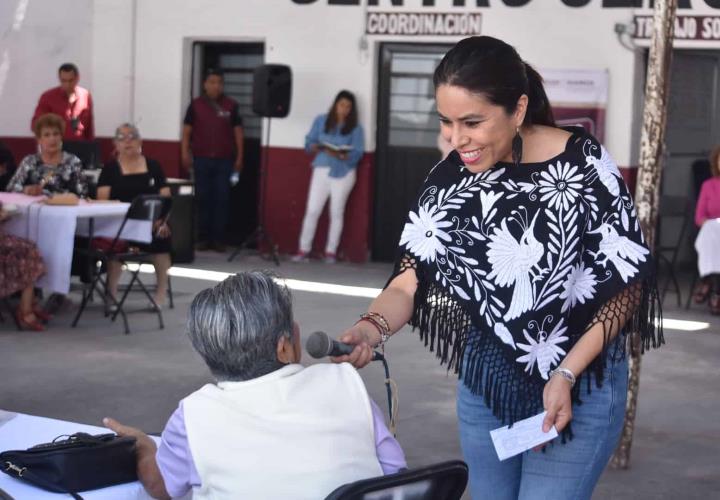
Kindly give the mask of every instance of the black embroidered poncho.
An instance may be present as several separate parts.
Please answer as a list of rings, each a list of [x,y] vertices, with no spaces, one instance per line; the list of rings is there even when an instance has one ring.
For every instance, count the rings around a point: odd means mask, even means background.
[[[550,373],[592,325],[599,323],[604,327],[606,348],[609,332],[626,322],[623,335],[634,332],[641,336],[643,349],[663,343],[658,304],[650,253],[644,242],[631,197],[617,167],[603,146],[581,129],[575,128],[564,152],[546,162],[522,164],[499,163],[483,173],[475,174],[466,169],[455,151],[430,172],[404,226],[394,277],[408,268],[415,268],[418,284],[411,323],[442,362],[459,372],[464,383],[475,393],[484,395],[486,403],[501,420],[512,422],[543,411],[542,391]],[[583,376],[587,383],[575,385],[572,401],[579,402],[581,385],[591,390],[591,374],[602,384],[605,355],[598,356]],[[615,344],[624,351],[625,341]]]

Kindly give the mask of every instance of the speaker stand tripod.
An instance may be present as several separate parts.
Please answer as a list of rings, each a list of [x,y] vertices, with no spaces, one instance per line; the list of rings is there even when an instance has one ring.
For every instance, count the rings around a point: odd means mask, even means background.
[[[228,262],[233,261],[236,256],[243,250],[249,247],[252,243],[256,243],[257,252],[261,254],[261,249],[265,244],[270,250],[270,257],[278,267],[280,265],[278,249],[278,245],[274,243],[270,236],[264,228],[265,198],[267,171],[269,160],[271,117],[268,118],[265,144],[266,143],[261,165],[259,187],[260,191],[259,196],[258,225],[253,231],[228,258]]]

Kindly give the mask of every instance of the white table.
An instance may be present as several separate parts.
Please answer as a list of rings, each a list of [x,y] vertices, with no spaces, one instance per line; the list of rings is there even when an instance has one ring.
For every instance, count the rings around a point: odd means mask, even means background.
[[[130,203],[108,202],[88,202],[82,199],[77,206],[53,206],[42,203],[43,197],[33,197],[17,193],[0,193],[0,200],[4,204],[12,204],[18,206],[20,212],[4,223],[4,232],[35,242],[44,260],[47,272],[37,283],[39,287],[62,294],[68,294],[70,287],[70,276],[75,234],[88,236],[91,219],[94,227],[93,235],[111,238],[115,236],[129,207]],[[122,233],[123,239],[147,243],[152,240],[152,229],[150,221],[128,221]]]
[[[706,220],[699,231],[695,241],[695,248],[698,254],[698,270],[700,278],[720,273],[720,252],[717,251],[720,246],[720,218]]]
[[[65,421],[22,414],[15,414],[0,410],[0,451],[15,450],[23,450],[37,444],[49,442],[58,436],[82,432],[93,434],[104,434],[110,432],[108,429]],[[0,489],[4,490],[17,500],[28,499],[38,500],[47,499],[67,500],[71,497],[66,494],[48,492],[0,472]],[[114,500],[151,499],[138,481],[105,488],[79,493],[85,500]]]

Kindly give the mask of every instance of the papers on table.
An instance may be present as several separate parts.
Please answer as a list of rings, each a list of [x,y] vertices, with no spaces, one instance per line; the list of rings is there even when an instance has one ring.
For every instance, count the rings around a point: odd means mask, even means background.
[[[547,412],[543,412],[532,417],[516,422],[512,427],[506,426],[490,431],[491,438],[498,456],[501,461],[519,454],[551,440],[559,435],[554,425],[547,434],[542,431],[542,424]]]

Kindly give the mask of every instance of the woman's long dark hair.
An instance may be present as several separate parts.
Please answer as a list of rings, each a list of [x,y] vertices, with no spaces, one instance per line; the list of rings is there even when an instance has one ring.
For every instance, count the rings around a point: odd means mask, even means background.
[[[341,130],[341,135],[348,135],[357,125],[358,120],[356,106],[356,100],[354,95],[352,92],[345,90],[341,90],[336,96],[326,118],[324,130],[327,133],[334,131],[337,125],[336,107],[338,102],[342,99],[345,99],[351,102],[351,109],[345,121]]]
[[[445,55],[435,71],[433,81],[436,88],[443,84],[461,87],[475,94],[482,94],[492,103],[503,107],[509,115],[515,111],[519,97],[524,94],[528,96],[528,109],[522,125],[540,125],[555,126],[552,110],[544,88],[542,78],[536,70],[522,60],[514,48],[501,40],[487,36],[476,36],[461,40]]]

